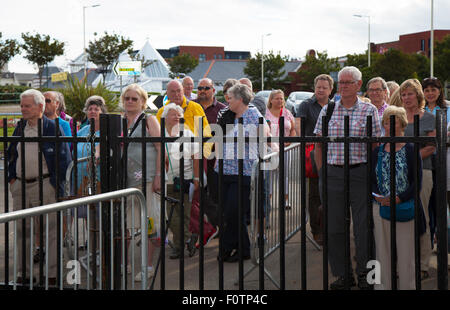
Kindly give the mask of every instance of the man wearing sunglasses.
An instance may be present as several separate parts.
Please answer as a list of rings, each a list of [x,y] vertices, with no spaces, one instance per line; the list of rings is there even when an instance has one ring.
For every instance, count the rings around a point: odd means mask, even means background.
[[[215,89],[213,85],[213,81],[208,78],[204,78],[199,81],[198,88],[197,100],[196,101],[202,106],[207,118],[209,123],[212,124],[216,123],[217,119],[217,115],[220,110],[226,107],[223,103],[217,101],[214,95],[215,93]]]
[[[69,122],[61,118],[57,113],[60,103],[58,95],[55,91],[48,91],[43,94],[45,98],[45,107],[44,114],[47,118],[51,120],[56,120],[54,119],[59,118],[59,124],[62,129],[65,136],[71,137],[72,135],[70,126]]]

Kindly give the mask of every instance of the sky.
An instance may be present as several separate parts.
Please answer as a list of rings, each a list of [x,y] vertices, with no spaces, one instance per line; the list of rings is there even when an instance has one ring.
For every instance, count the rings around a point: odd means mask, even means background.
[[[85,8],[86,43],[99,37],[105,32],[118,34],[133,40],[135,49],[140,49],[147,39],[155,49],[165,49],[180,45],[209,46],[223,46],[226,51],[250,51],[253,55],[261,51],[263,43],[265,54],[269,51],[293,58],[302,59],[310,48],[333,57],[366,52],[368,40],[368,17],[358,18],[354,14],[370,16],[371,42],[380,43],[399,40],[399,35],[430,30],[431,24],[431,0],[282,0],[234,0],[218,1],[196,0],[63,0],[42,0],[38,1],[8,0],[2,2],[0,13],[0,31],[3,35],[1,40],[14,39],[21,41],[21,33],[25,32],[47,34],[58,40],[66,43],[65,55],[55,58],[55,64],[63,66],[83,52],[83,7],[100,4],[99,7]],[[450,29],[450,0],[434,0],[434,29]],[[37,72],[36,68],[19,54],[9,63],[9,72]]]

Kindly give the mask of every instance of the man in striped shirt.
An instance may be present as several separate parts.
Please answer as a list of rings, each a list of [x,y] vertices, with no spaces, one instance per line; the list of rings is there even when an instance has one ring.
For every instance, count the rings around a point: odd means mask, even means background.
[[[327,157],[328,219],[328,239],[329,261],[333,275],[339,278],[331,284],[330,289],[345,289],[345,263],[350,264],[349,287],[356,285],[351,267],[350,256],[349,261],[345,262],[345,232],[344,165],[344,143],[329,143]],[[358,287],[365,290],[370,288],[366,280],[367,271],[366,264],[369,259],[367,242],[369,235],[367,199],[367,175],[367,148],[365,143],[350,143],[349,148],[349,165],[350,185],[349,198],[353,220],[353,228],[355,239],[356,257],[357,263],[356,272],[358,276]],[[372,136],[381,136],[381,130],[377,108],[372,104],[361,101],[357,96],[362,84],[362,74],[356,67],[344,67],[338,74],[338,82],[341,99],[337,101],[328,124],[328,136],[344,136],[344,117],[349,115],[349,136],[362,137],[367,135],[366,125],[368,116],[372,116]],[[318,136],[322,136],[322,117],[326,115],[328,104],[321,110],[314,132]],[[322,160],[322,154],[321,143],[316,144],[315,160],[317,167],[321,170]],[[322,173],[319,169],[319,178]],[[322,185],[318,189],[322,190]]]

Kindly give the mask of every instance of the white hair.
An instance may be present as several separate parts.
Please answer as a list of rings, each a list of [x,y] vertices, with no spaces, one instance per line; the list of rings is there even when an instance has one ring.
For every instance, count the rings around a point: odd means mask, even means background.
[[[43,112],[45,109],[45,98],[43,94],[39,91],[35,89],[29,89],[21,93],[20,98],[21,101],[23,97],[32,97],[34,102],[36,105],[41,104],[43,105]]]
[[[339,80],[341,75],[345,73],[351,74],[353,78],[355,81],[359,81],[362,79],[362,75],[361,71],[357,68],[353,66],[346,66],[339,71],[338,76],[338,80]]]
[[[174,103],[170,103],[166,105],[165,104],[163,111],[161,115],[161,118],[166,118],[170,110],[175,109],[183,118],[184,114],[184,111],[182,107]]]

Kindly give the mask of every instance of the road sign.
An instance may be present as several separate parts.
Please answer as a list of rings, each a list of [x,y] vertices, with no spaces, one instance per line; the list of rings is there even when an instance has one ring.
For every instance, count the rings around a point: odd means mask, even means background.
[[[59,82],[67,80],[67,72],[61,72],[57,73],[51,74],[51,81],[54,82]]]
[[[141,69],[142,65],[140,61],[126,61],[122,62],[117,62],[114,66],[113,71],[116,76],[139,76],[141,73]]]

